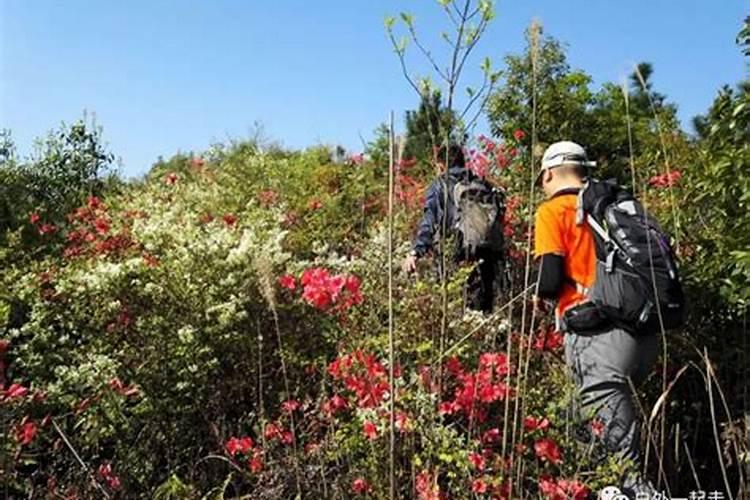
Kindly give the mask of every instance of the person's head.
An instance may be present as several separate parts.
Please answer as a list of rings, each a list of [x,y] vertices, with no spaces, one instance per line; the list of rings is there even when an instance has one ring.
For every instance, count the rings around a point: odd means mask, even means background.
[[[436,159],[441,169],[446,169],[446,157],[447,159],[447,167],[449,168],[456,167],[465,168],[466,164],[463,149],[464,148],[454,143],[452,144],[441,146],[438,150]]]
[[[548,198],[562,189],[572,187],[581,187],[586,176],[588,167],[594,166],[596,162],[589,162],[584,147],[576,143],[568,141],[562,141],[550,145],[544,152],[541,169],[537,178],[537,185],[541,186]]]

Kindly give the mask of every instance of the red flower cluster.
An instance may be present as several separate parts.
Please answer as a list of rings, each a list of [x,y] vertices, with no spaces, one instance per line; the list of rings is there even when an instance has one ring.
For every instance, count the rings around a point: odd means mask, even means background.
[[[37,434],[38,430],[36,423],[32,420],[28,419],[28,417],[24,417],[20,424],[16,427],[15,432],[15,438],[18,443],[23,446],[30,444],[33,441]]]
[[[222,221],[223,219],[224,224],[230,227],[234,227],[236,224],[238,220],[237,216],[233,215],[234,214],[227,213],[222,216]]]
[[[363,424],[363,435],[369,440],[373,440],[377,439],[378,435],[378,430],[376,424],[366,419]]]
[[[98,473],[101,478],[106,482],[110,489],[115,490],[119,489],[121,485],[120,479],[112,470],[111,463],[101,463],[98,469]]]
[[[289,274],[281,276],[278,280],[279,284],[282,288],[287,289],[292,291],[296,289],[296,281],[295,277]]]
[[[247,454],[253,449],[254,445],[252,438],[248,437],[236,438],[238,437],[231,437],[225,444],[225,448],[228,454],[233,457],[238,454]]]
[[[564,337],[563,333],[557,330],[553,326],[547,329],[538,333],[535,337],[533,348],[539,351],[547,350],[548,351],[554,351],[559,349],[563,345]]]
[[[680,180],[682,176],[682,172],[678,170],[673,170],[667,172],[663,174],[652,176],[649,180],[649,185],[658,188],[665,188],[675,186]]]
[[[291,431],[284,429],[278,422],[272,422],[267,424],[264,430],[264,437],[269,441],[279,440],[282,444],[287,445],[291,445],[294,441],[294,437]]]
[[[467,168],[475,173],[478,177],[485,177],[490,174],[491,164],[490,158],[482,152],[473,149],[469,151],[467,164]]]
[[[267,208],[276,204],[279,199],[279,194],[275,191],[270,189],[262,191],[258,194],[258,198],[260,205]]]
[[[553,439],[544,437],[537,440],[534,444],[534,450],[536,455],[540,460],[549,462],[556,465],[562,462],[562,455],[561,450],[557,443]]]
[[[365,495],[371,492],[372,488],[368,481],[362,478],[355,478],[352,483],[352,492],[359,495]]]
[[[326,311],[343,312],[363,301],[363,297],[360,290],[360,281],[358,277],[344,274],[332,275],[327,269],[318,267],[305,270],[300,281],[303,287],[302,298],[310,305],[320,310]]]
[[[526,135],[524,131],[520,129],[518,129],[514,131],[513,136],[516,141],[520,141],[524,139]]]
[[[585,500],[590,497],[591,491],[589,488],[579,481],[562,479],[556,480],[550,476],[545,474],[539,478],[539,489],[541,493],[545,495],[548,500]]]
[[[32,225],[36,226],[38,233],[41,235],[51,234],[56,232],[57,228],[54,224],[48,223],[41,223],[41,217],[38,213],[34,212],[29,215],[29,221]]]
[[[606,428],[604,423],[600,419],[596,418],[590,424],[592,434],[596,437],[599,438],[603,437]]]
[[[225,444],[225,451],[234,459],[238,454],[248,458],[248,468],[255,473],[262,471],[263,466],[262,454],[263,455],[262,449],[255,447],[255,444],[252,438],[246,436],[241,438],[239,438],[232,436]]]
[[[178,177],[177,173],[173,172],[169,172],[171,173],[166,174],[164,178],[164,183],[167,185],[173,185],[177,183],[178,181]]]
[[[476,418],[480,422],[484,422],[487,417],[487,406],[497,401],[501,401],[514,396],[514,390],[506,384],[507,377],[511,371],[511,366],[505,353],[483,353],[480,357],[476,372],[466,373],[457,358],[449,359],[445,366],[449,373],[455,377],[457,383],[454,393],[454,399],[440,404],[440,412],[444,414],[451,414],[462,412],[470,419]]]
[[[318,199],[316,198],[312,198],[308,203],[308,209],[312,211],[315,211],[323,207],[323,203]]]
[[[283,412],[288,413],[292,413],[300,408],[300,404],[297,400],[291,399],[282,403],[281,408]]]
[[[64,251],[64,257],[73,258],[88,255],[120,255],[137,245],[125,228],[116,234],[111,234],[111,221],[106,207],[98,197],[90,196],[86,206],[78,208],[68,216],[68,221],[77,228],[67,233],[67,245]]]
[[[356,398],[358,406],[364,408],[373,408],[380,404],[388,393],[389,387],[387,369],[377,360],[373,354],[367,354],[361,351],[355,351],[352,353],[338,358],[329,364],[328,372],[334,380],[343,382],[347,390],[352,392]],[[330,408],[338,410],[345,408],[345,401],[337,400],[336,405]],[[328,403],[332,403],[333,399]]]
[[[501,171],[507,168],[515,158],[517,155],[517,150],[514,148],[508,148],[503,144],[496,143],[491,139],[481,134],[478,138],[479,145],[487,159],[487,165],[488,169],[496,169]]]
[[[0,402],[5,402],[23,398],[28,394],[28,389],[25,387],[17,383],[13,383],[15,384],[11,384],[7,390],[0,389]]]
[[[548,429],[550,425],[549,421],[546,417],[542,418],[530,416],[525,417],[523,422],[524,428],[527,432],[540,431],[544,431]]]
[[[440,490],[436,475],[426,470],[424,470],[417,475],[415,488],[417,492],[417,496],[418,500],[443,500],[447,497]]]
[[[346,399],[337,394],[335,394],[324,403],[321,408],[324,414],[330,418],[337,413],[344,410],[348,409],[348,403]]]
[[[111,389],[121,395],[127,397],[135,396],[139,394],[139,389],[134,385],[125,386],[119,378],[115,377],[108,384]]]

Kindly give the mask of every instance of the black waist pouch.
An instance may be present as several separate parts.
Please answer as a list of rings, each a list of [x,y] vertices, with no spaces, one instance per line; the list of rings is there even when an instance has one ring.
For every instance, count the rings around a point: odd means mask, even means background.
[[[599,333],[607,329],[611,324],[608,318],[602,310],[594,302],[584,302],[566,310],[562,318],[562,324],[563,330],[578,334],[590,334]]]

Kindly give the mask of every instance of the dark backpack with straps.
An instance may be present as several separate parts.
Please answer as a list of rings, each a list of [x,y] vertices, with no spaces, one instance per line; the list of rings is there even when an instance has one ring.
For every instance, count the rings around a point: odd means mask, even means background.
[[[610,181],[589,180],[578,195],[577,224],[587,223],[594,231],[597,257],[595,282],[587,292],[589,301],[567,310],[563,318],[568,328],[575,332],[595,330],[607,322],[637,334],[647,334],[679,327],[683,322],[685,301],[674,254],[667,236],[658,223],[630,193]]]
[[[449,177],[448,192],[455,211],[453,222],[453,229],[458,238],[458,250],[464,257],[475,258],[478,251],[483,250],[493,251],[499,253],[503,251],[503,221],[505,209],[505,200],[503,192],[494,187],[482,178],[472,175],[467,175],[459,178]]]

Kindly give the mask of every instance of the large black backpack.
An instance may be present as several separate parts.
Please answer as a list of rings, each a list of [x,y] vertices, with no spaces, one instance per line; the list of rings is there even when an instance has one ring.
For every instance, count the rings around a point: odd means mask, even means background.
[[[657,222],[631,194],[611,181],[599,181],[591,179],[578,194],[577,224],[589,224],[595,235],[597,259],[595,283],[586,291],[589,301],[567,311],[563,319],[571,330],[589,330],[605,322],[612,323],[636,334],[645,334],[677,328],[683,324],[685,301],[674,254],[668,237]]]
[[[472,175],[468,175],[458,178],[451,178],[449,185],[449,195],[455,211],[453,219],[453,230],[457,237],[458,250],[463,257],[472,259],[483,251],[490,251],[498,254],[503,251],[503,221],[505,209],[505,198],[503,192],[494,187],[482,178]]]

